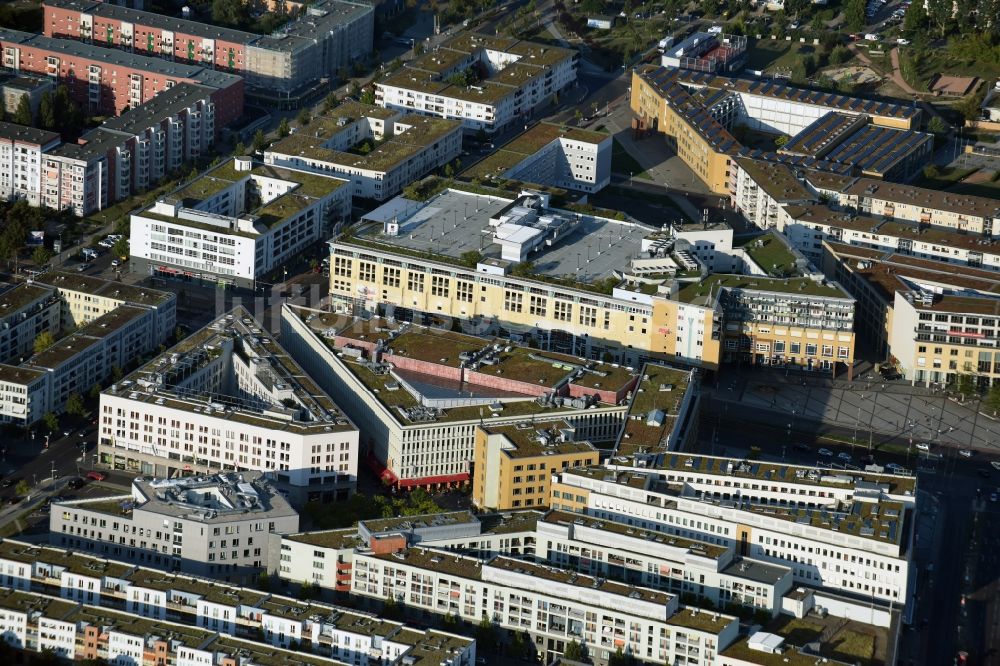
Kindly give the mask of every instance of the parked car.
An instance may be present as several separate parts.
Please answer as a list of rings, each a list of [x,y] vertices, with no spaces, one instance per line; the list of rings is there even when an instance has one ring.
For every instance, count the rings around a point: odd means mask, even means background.
[[[896,463],[891,462],[884,465],[885,469],[893,473],[901,472],[904,468],[900,465]]]
[[[900,45],[908,45],[910,44],[909,40],[908,40],[904,38],[900,38],[898,39],[897,40],[897,44]]]
[[[990,463],[993,468],[999,470],[1000,470],[1000,461],[991,461]]]
[[[842,452],[837,455],[838,459],[843,461],[846,462],[850,462],[852,459],[851,455],[845,452]]]
[[[818,451],[818,455],[826,457],[831,457],[833,456],[833,452],[831,450],[824,448],[820,448]]]
[[[96,481],[102,481],[106,479],[108,475],[99,471],[94,470],[87,472],[86,477],[88,479]]]
[[[922,442],[918,442],[915,446],[916,449],[923,452],[930,452],[930,445]]]
[[[966,449],[963,449],[958,452],[961,457],[967,458],[971,458],[973,454],[974,453],[970,450]]]
[[[81,488],[86,485],[86,481],[79,477],[71,479],[67,485],[71,490],[77,490]]]

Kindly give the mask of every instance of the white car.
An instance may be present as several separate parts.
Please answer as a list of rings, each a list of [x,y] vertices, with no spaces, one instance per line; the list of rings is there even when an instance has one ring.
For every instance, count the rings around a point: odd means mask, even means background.
[[[1000,461],[991,461],[990,463],[993,468],[999,470],[1000,470]]]
[[[921,442],[916,444],[915,443],[915,448],[920,451],[925,452],[929,452],[930,450],[930,445],[926,443]]]
[[[967,458],[971,458],[973,454],[972,450],[964,449],[963,450],[959,450],[958,454],[962,457]]]
[[[897,39],[897,45],[908,45],[910,44],[909,40],[908,40],[904,38],[901,38]]]
[[[817,453],[821,456],[827,457],[831,457],[833,456],[833,452],[831,450],[824,448],[820,448]]]
[[[723,29],[722,26],[714,25],[708,28],[706,32],[714,35],[722,33]]]

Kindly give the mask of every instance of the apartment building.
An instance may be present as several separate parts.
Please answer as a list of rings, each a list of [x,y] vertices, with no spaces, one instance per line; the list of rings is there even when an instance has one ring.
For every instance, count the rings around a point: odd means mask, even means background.
[[[575,429],[569,423],[556,421],[539,427],[529,422],[503,426],[482,425],[476,429],[473,464],[474,476],[472,499],[477,507],[505,510],[514,509],[514,501],[519,500],[532,506],[546,506],[548,501],[550,472],[541,470],[556,470],[564,468],[592,465],[599,462],[599,451],[589,442],[575,440]]]
[[[33,353],[34,339],[41,333],[46,331],[55,334],[60,330],[60,303],[53,289],[35,284],[22,283],[14,286],[9,286],[0,295],[0,362],[17,364],[23,361]]]
[[[361,612],[317,602],[306,602],[219,582],[119,563],[71,551],[6,540],[0,543],[0,568],[6,589],[0,595],[0,624],[5,642],[29,653],[50,651],[72,660],[104,659],[110,663],[151,665],[167,663],[189,666],[248,663],[272,666],[362,666],[410,664],[417,666],[474,666],[477,645],[472,639],[440,631],[419,629]]]
[[[501,555],[486,562],[460,555],[412,547],[388,554],[356,553],[354,557],[352,593],[379,599],[390,597],[407,606],[475,622],[486,615],[502,628],[528,633],[537,650],[547,658],[563,652],[567,644],[574,640],[588,647],[590,659],[599,664],[605,664],[619,648],[641,661],[663,663],[679,660],[692,664],[713,664],[715,655],[738,637],[739,623],[736,617],[681,606],[677,596],[660,591],[613,582]],[[545,612],[536,617],[536,608]]]
[[[828,241],[976,268],[1000,271],[1000,251],[992,232],[993,220],[1000,216],[1000,208],[995,200],[979,197],[960,196],[921,188],[833,174],[750,158],[735,158],[730,204],[749,221],[761,228],[779,230],[793,247],[818,264],[823,259],[822,242]],[[857,192],[868,192],[868,196],[858,196]]]
[[[359,521],[356,526],[337,530],[314,531],[285,535],[271,535],[271,563],[279,562],[279,566],[272,566],[271,573],[284,580],[295,583],[307,581],[322,588],[343,592],[351,592],[353,554],[357,551],[387,553],[399,548],[419,544],[436,548],[456,551],[482,559],[488,559],[499,554],[531,557],[534,551],[535,527],[542,513],[533,509],[501,513],[475,515],[468,511],[447,512],[438,514]]]
[[[503,180],[510,179],[534,184],[552,186],[583,192],[597,192],[610,184],[611,172],[612,138],[609,134],[541,122],[536,124],[475,165],[464,175],[488,180]]]
[[[44,33],[50,37],[66,38],[130,53],[139,53],[172,61],[185,62],[240,75],[260,101],[297,104],[298,97],[317,90],[319,80],[335,78],[339,69],[351,67],[352,63],[365,60],[373,50],[374,11],[371,5],[345,0],[325,0],[315,3],[272,35],[262,35],[90,0],[52,0],[44,3]]]
[[[23,97],[27,97],[30,109],[33,115],[37,114],[42,95],[46,92],[54,93],[56,87],[52,80],[48,77],[29,75],[19,75],[8,73],[0,73],[0,105],[9,117],[15,114]]]
[[[462,136],[461,124],[457,121],[419,116],[348,101],[312,121],[306,126],[271,146],[264,154],[265,164],[298,169],[339,177],[350,181],[353,196],[381,201],[398,194],[406,186],[458,157],[461,152]]]
[[[133,273],[173,279],[198,280],[254,288],[258,280],[276,270],[307,247],[324,239],[350,213],[351,191],[347,181],[319,174],[254,163],[250,158],[234,158],[186,183],[148,207],[131,214],[130,265]]]
[[[901,253],[890,254],[861,247],[824,241],[827,273],[838,277],[858,297],[859,311],[865,313],[864,323],[858,332],[869,340],[881,359],[893,358],[900,373],[912,383],[943,386],[954,384],[960,375],[968,375],[980,389],[986,390],[1000,379],[1000,356],[994,352],[998,322],[994,292],[1000,287],[1000,277],[995,272],[912,257]]]
[[[133,481],[131,494],[97,499],[75,500],[53,504],[49,522],[49,538],[52,545],[140,565],[229,581],[252,583],[260,573],[268,569],[268,535],[272,533],[295,533],[299,525],[298,514],[268,481],[258,471],[166,479],[147,479],[140,477]]]
[[[102,48],[92,44],[6,29],[0,32],[0,48],[3,54],[3,67],[8,70],[53,78],[66,84],[72,98],[90,113],[115,116],[146,103],[160,93],[180,83],[195,83],[212,89],[212,101],[218,110],[216,121],[218,129],[243,116],[244,82],[240,76],[202,65],[191,65],[143,56],[138,53]],[[100,3],[108,7],[116,7],[108,3]]]
[[[432,51],[404,64],[400,70],[375,83],[378,106],[460,121],[468,132],[484,131],[489,135],[511,124],[528,120],[537,108],[575,84],[579,54],[574,50],[510,38],[472,33],[461,33],[436,46]]]
[[[908,603],[913,532],[911,518],[916,499],[915,477],[852,472],[669,452],[665,454],[612,460],[607,468],[569,469],[559,473],[552,483],[553,508],[734,549],[737,555],[791,568],[794,583],[861,599],[874,599],[903,606]]]
[[[71,394],[83,395],[106,380],[115,368],[123,368],[154,350],[174,331],[176,298],[174,294],[130,286],[107,280],[51,271],[7,292],[4,301],[13,309],[5,313],[1,341],[5,346],[4,364],[0,366],[0,421],[29,425],[50,411],[59,413]],[[47,330],[57,338],[53,345],[35,354],[33,346],[35,335]]]
[[[304,366],[323,369],[316,377],[362,431],[362,454],[384,481],[400,487],[434,487],[468,483],[472,479],[476,430],[485,419],[492,426],[512,426],[530,419],[540,427],[563,421],[575,430],[577,438],[594,442],[614,442],[623,422],[628,395],[640,377],[631,369],[528,348],[506,340],[479,337],[383,319],[365,320],[285,305],[282,310],[282,341]],[[542,498],[535,492],[510,502],[512,508],[534,507]],[[553,468],[538,466],[543,475]]]
[[[0,121],[0,199],[7,200],[23,199],[33,206],[40,206],[43,155],[60,143],[60,136],[56,133]]]
[[[642,129],[665,134],[674,144],[681,159],[716,193],[729,195],[732,163],[736,156],[748,152],[730,132],[737,124],[762,132],[789,135],[794,150],[786,156],[811,165],[821,161],[824,168],[899,178],[910,178],[930,148],[929,136],[911,131],[919,124],[920,110],[908,106],[799,89],[780,81],[735,79],[682,68],[652,67],[633,71],[631,107]],[[828,142],[818,147],[815,136],[825,137]],[[840,131],[834,132],[832,126],[840,122]],[[768,159],[782,159],[775,154],[769,154]]]
[[[850,297],[788,248],[759,252],[731,246],[732,229],[727,229],[727,247],[712,248],[707,230],[662,231],[631,221],[619,221],[550,208],[545,194],[525,192],[513,199],[449,189],[421,205],[397,198],[363,217],[361,225],[331,242],[331,300],[336,311],[391,316],[401,321],[449,318],[467,331],[525,342],[545,350],[638,367],[648,358],[712,369],[742,352],[808,368],[834,370],[850,366],[853,358],[853,307]],[[745,271],[751,275],[709,273],[716,268]],[[751,258],[755,253],[770,268],[765,271]],[[779,273],[770,273],[775,262],[785,267]],[[786,345],[775,353],[777,340]]]
[[[346,499],[355,489],[357,480],[358,430],[313,380],[242,308],[237,308],[196,332],[101,393],[98,454],[102,464],[160,478],[246,470],[262,471],[284,489],[296,504],[316,500]]]

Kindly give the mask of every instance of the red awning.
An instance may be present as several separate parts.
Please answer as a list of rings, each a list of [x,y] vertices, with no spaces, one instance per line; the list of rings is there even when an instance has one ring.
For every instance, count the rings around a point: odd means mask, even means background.
[[[414,487],[457,482],[465,482],[469,480],[469,476],[466,472],[461,474],[438,476],[410,479],[406,479],[399,481],[399,487],[404,488]]]

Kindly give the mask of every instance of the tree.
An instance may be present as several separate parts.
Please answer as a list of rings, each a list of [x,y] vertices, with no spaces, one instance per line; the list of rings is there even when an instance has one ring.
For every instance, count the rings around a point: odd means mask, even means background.
[[[1000,411],[1000,381],[996,381],[990,388],[984,400],[985,405],[995,414]]]
[[[568,660],[579,661],[586,659],[586,652],[582,645],[574,639],[567,644],[563,653],[564,658]]]
[[[121,368],[117,365],[113,365],[111,370],[112,378],[113,382],[119,382],[123,377],[123,372]]]
[[[36,336],[33,345],[34,353],[38,354],[44,351],[53,345],[55,341],[53,334],[48,331],[43,331]]]
[[[376,102],[375,90],[373,86],[369,86],[364,89],[360,97],[360,103],[368,105],[374,105]]]
[[[912,34],[925,29],[927,22],[927,16],[926,9],[923,2],[912,2],[904,15],[903,28],[904,33],[908,34]]]
[[[955,388],[961,395],[963,399],[976,392],[976,385],[975,378],[969,373],[961,373],[956,376]]]
[[[339,100],[335,92],[331,92],[325,97],[323,105],[323,111],[328,112],[335,108],[339,105]]]
[[[481,253],[475,250],[471,250],[465,252],[460,255],[459,260],[466,267],[473,268],[482,260],[483,256]]]
[[[947,125],[940,116],[934,115],[929,120],[927,124],[927,130],[932,133],[938,135],[942,135],[948,133],[949,129]]]
[[[83,112],[79,106],[72,98],[67,86],[63,84],[57,87],[53,99],[53,107],[56,123],[56,129],[65,136],[77,137],[82,131],[85,119]]]
[[[12,121],[17,124],[28,126],[32,126],[34,123],[28,96],[26,94],[21,96],[14,114]]]
[[[234,155],[239,156],[245,156],[247,152],[245,144],[241,141],[238,141],[234,147]]]
[[[98,400],[100,396],[101,392],[101,387],[99,383],[96,383],[91,386],[88,393],[88,397],[92,400]]]
[[[633,660],[631,654],[625,654],[622,647],[620,645],[615,652],[616,653],[611,654],[608,662],[608,666],[629,666]]]
[[[388,596],[383,603],[382,613],[381,616],[389,620],[399,620],[402,616],[402,609],[398,601],[392,596]]]
[[[174,342],[178,342],[186,337],[183,327],[177,326],[174,332]]]
[[[248,11],[246,5],[240,0],[213,0],[212,5],[212,21],[216,23],[233,27],[244,27],[250,20]]]
[[[42,418],[42,423],[50,432],[54,432],[58,430],[59,424],[58,417],[54,413],[50,411],[45,413]]]
[[[22,479],[16,484],[15,489],[15,494],[19,496],[23,496],[27,495],[30,491],[31,487],[26,480]]]
[[[304,127],[310,123],[312,118],[309,109],[306,107],[302,107],[299,112],[296,119],[299,125]]]
[[[83,417],[86,413],[85,407],[82,399],[79,393],[75,392],[71,392],[67,398],[65,409],[66,413],[72,416]]]
[[[840,44],[831,50],[829,57],[830,64],[835,65],[840,65],[850,60],[852,56],[850,50]]]
[[[282,118],[277,129],[277,133],[279,138],[284,138],[288,136],[290,132],[289,124],[287,118]]]
[[[454,168],[451,163],[447,163],[444,168],[444,176],[448,178],[452,178],[455,172]]]
[[[42,129],[53,130],[58,127],[57,122],[53,98],[52,94],[48,90],[42,94],[39,102],[38,123]]]
[[[495,640],[495,627],[492,621],[485,613],[476,629],[476,640],[485,648],[494,644]]]
[[[262,129],[258,129],[254,135],[252,143],[252,148],[255,153],[261,153],[267,148],[268,142]]]
[[[848,0],[845,9],[845,17],[848,28],[853,31],[859,31],[864,28],[866,21],[866,5],[865,0]]]
[[[116,240],[111,249],[114,256],[124,259],[128,258],[130,253],[129,246],[129,239],[123,237]]]
[[[32,260],[39,268],[48,263],[52,256],[52,252],[43,246],[39,246],[32,252]]]

